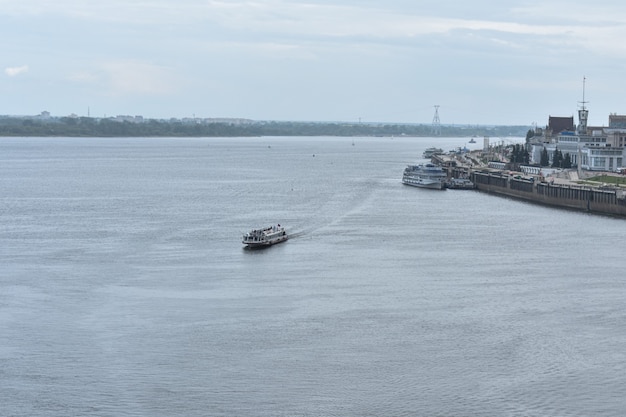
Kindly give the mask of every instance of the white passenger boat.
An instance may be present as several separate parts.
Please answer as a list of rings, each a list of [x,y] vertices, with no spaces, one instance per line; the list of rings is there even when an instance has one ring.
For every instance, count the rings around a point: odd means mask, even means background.
[[[445,189],[445,185],[447,174],[441,167],[431,163],[426,164],[414,165],[408,165],[403,172],[402,183],[406,185],[423,188],[436,189],[441,190]]]
[[[251,248],[268,246],[286,241],[288,238],[285,228],[279,224],[275,226],[271,226],[260,229],[255,229],[243,235],[242,243]]]

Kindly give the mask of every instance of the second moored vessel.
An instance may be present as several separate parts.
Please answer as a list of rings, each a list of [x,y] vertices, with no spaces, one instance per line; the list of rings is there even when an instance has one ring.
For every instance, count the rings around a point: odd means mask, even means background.
[[[476,189],[475,185],[470,179],[466,178],[451,178],[450,180],[446,182],[446,188],[453,189],[458,189],[465,190]]]
[[[427,148],[423,153],[423,158],[428,159],[432,158],[434,155],[438,155],[443,153],[444,152],[441,148],[431,147],[429,148]]]

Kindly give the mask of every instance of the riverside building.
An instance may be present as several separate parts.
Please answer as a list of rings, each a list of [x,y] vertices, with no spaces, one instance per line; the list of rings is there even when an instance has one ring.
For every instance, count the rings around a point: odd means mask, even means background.
[[[609,115],[609,127],[588,127],[587,123],[588,117],[588,111],[583,97],[582,107],[578,111],[579,124],[575,127],[573,117],[549,117],[548,124],[545,129],[536,129],[534,137],[529,140],[531,162],[538,164],[541,159],[541,155],[546,149],[551,165],[558,149],[564,157],[569,154],[572,165],[580,170],[595,171],[617,171],[624,167],[624,150],[626,146],[626,116],[613,114]]]

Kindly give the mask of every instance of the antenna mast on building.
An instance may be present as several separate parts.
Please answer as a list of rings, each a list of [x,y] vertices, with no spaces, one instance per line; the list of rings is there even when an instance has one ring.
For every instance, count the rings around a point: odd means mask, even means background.
[[[435,111],[432,123],[433,134],[437,135],[438,137],[441,133],[441,127],[439,115],[438,113],[439,105],[434,105]]]
[[[586,77],[583,77],[583,97],[581,103],[580,101],[581,107],[578,111],[579,122],[577,134],[587,134],[587,130],[588,112],[585,105],[588,103],[585,99],[585,89]]]

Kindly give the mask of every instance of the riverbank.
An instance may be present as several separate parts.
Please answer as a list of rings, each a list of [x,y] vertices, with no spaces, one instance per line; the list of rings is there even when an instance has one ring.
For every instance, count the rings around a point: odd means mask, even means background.
[[[462,159],[439,156],[439,163],[447,167],[450,176],[470,178],[475,185],[476,190],[496,195],[519,199],[530,202],[555,207],[589,212],[599,214],[626,217],[626,189],[620,186],[621,176],[611,175],[607,173],[584,173],[586,178],[579,178],[577,170],[556,170],[547,176],[543,175],[541,169],[534,167],[522,167],[521,171],[491,168],[477,162],[479,158],[466,157]],[[473,163],[464,163],[470,159]]]

